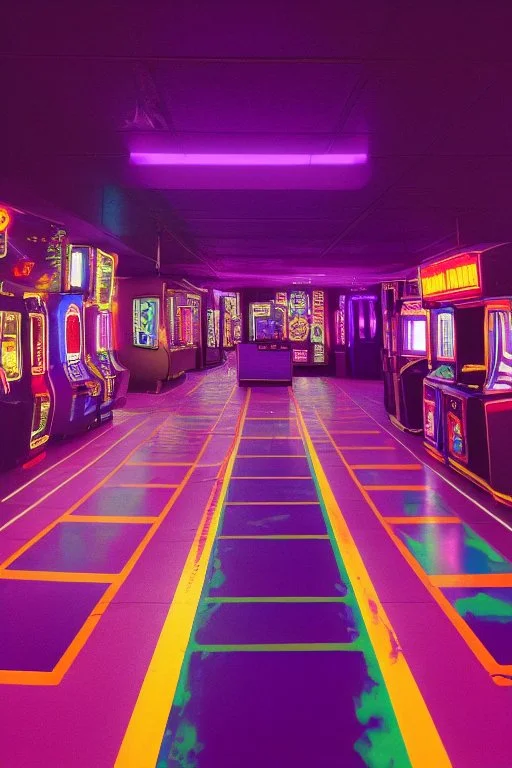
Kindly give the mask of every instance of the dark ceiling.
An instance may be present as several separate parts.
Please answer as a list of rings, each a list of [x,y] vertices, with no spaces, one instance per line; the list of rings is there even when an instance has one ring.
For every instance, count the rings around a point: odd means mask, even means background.
[[[2,98],[0,194],[6,201],[33,206],[42,198],[57,207],[75,239],[95,239],[119,250],[124,275],[152,271],[158,231],[162,231],[162,272],[227,286],[301,280],[323,283],[366,283],[403,273],[426,258],[459,245],[512,238],[511,194],[512,182],[512,4],[509,0],[422,2],[302,0],[202,0],[11,3],[1,26]],[[130,150],[212,153],[336,153],[363,146],[369,157],[363,168],[307,168],[134,168],[129,161]]]

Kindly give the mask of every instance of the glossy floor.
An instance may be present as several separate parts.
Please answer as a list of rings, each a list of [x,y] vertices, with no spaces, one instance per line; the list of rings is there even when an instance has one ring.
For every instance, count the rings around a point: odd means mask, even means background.
[[[511,768],[508,730],[512,715],[512,516],[455,475],[433,465],[417,440],[393,431],[382,410],[380,383],[296,378],[293,388],[239,389],[231,366],[191,376],[183,384],[159,396],[133,395],[112,426],[53,449],[39,466],[5,475],[0,481],[0,609],[3,619],[0,634],[0,766],[10,768],[38,765],[120,768],[348,768],[352,766]]]

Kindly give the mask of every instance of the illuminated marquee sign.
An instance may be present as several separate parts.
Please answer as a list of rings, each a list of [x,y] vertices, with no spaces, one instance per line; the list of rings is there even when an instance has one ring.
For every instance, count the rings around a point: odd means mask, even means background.
[[[287,306],[287,296],[286,292],[277,292],[275,301],[276,305],[285,306]]]
[[[423,298],[430,299],[437,299],[453,297],[469,298],[479,296],[482,290],[480,272],[479,253],[469,253],[451,257],[439,262],[425,266],[420,268],[420,278]]]
[[[314,344],[313,355],[315,363],[323,363],[325,360],[325,336],[324,332],[325,324],[325,315],[324,292],[315,289],[312,293],[312,313],[311,336],[311,342]]]
[[[336,313],[336,344],[343,347],[346,343],[346,295],[339,295],[339,308]]]
[[[4,258],[7,253],[7,245],[8,239],[7,234],[7,230],[10,223],[11,219],[8,209],[2,207],[0,210],[0,258]]]
[[[271,308],[269,303],[254,303],[251,305],[253,317],[269,317]]]
[[[308,363],[308,349],[293,349],[292,354],[292,361],[295,363]]]

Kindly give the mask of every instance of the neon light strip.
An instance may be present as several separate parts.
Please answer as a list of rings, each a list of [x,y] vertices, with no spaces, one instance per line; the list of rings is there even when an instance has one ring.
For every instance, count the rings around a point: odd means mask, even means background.
[[[130,163],[137,165],[178,166],[310,166],[314,165],[323,166],[327,165],[340,166],[366,164],[368,157],[366,153],[320,154],[196,154],[183,154],[159,152],[130,152]]]

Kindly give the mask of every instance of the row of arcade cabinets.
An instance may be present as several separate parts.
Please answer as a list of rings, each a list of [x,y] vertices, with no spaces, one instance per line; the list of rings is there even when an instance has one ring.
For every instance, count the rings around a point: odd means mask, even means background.
[[[356,378],[380,378],[380,326],[379,297],[372,291],[351,292],[347,290],[302,289],[276,292],[273,296],[262,301],[249,301],[248,324],[248,338],[250,342],[289,341],[292,351],[292,361],[294,368],[324,366],[333,366],[338,377],[350,376]]]
[[[131,386],[134,390],[160,392],[165,383],[177,378],[187,371],[203,367],[203,347],[202,310],[204,289],[198,289],[185,281],[174,283],[156,276],[148,278],[119,278],[117,292],[119,310],[117,334],[120,360],[131,371]]]
[[[512,504],[512,477],[510,457],[510,438],[512,428],[512,244],[478,248],[420,267],[423,306],[429,310],[428,374],[424,380],[424,396],[423,411],[425,446],[430,453],[483,487],[499,500]]]
[[[206,299],[207,306],[206,313],[206,365],[212,365],[220,363],[223,358],[223,352],[233,350],[241,340],[242,325],[241,318],[240,296],[239,292],[222,292],[214,289],[208,292]]]
[[[91,247],[71,247],[65,232],[59,225],[22,211],[0,207],[0,434],[9,436],[0,443],[0,470],[34,458],[42,450],[51,436],[65,436],[81,431],[111,416],[112,409],[125,401],[129,373],[116,361],[112,336],[112,300],[116,257]]]
[[[382,284],[383,344],[382,359],[385,407],[393,424],[403,430],[418,434],[423,431],[423,380],[428,372],[427,345],[427,313],[422,304],[418,280],[399,280]]]

